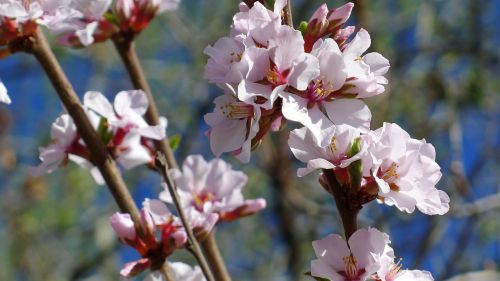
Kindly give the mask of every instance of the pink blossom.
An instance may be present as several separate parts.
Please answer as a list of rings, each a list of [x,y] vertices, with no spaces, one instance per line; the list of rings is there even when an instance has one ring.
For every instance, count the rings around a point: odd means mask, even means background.
[[[149,126],[142,116],[147,112],[148,102],[146,95],[140,90],[122,91],[117,94],[114,101],[114,107],[100,92],[87,92],[84,97],[84,105],[99,116],[91,118],[100,122],[104,118],[105,122],[109,125],[107,134],[110,134],[110,138],[107,144],[116,159],[124,168],[129,169],[142,164],[146,164],[152,162],[152,152],[149,147],[143,145],[143,139],[152,139],[159,140],[165,138],[166,134],[165,132],[166,126],[165,124],[153,126]],[[99,125],[95,124],[96,128]]]
[[[210,144],[213,153],[218,157],[225,152],[234,152],[242,162],[249,162],[252,140],[257,134],[259,130],[259,122],[261,115],[261,110],[257,105],[249,104],[242,102],[237,99],[235,90],[229,84],[225,89],[225,93],[214,100],[215,106],[214,112],[206,114],[204,117],[205,121],[211,128],[209,132]]]
[[[324,129],[325,124],[321,124],[324,119],[328,119],[335,124],[347,124],[364,130],[368,130],[370,125],[371,115],[370,111],[363,101],[356,99],[337,98],[337,93],[339,93],[347,78],[347,74],[342,54],[336,42],[333,39],[329,38],[325,40],[318,40],[314,46],[311,54],[318,58],[320,72],[319,76],[312,81],[303,93],[296,93],[282,92],[283,102],[282,112],[285,118],[299,122],[308,127],[318,127],[318,129]]]
[[[301,91],[306,90],[310,82],[319,75],[319,63],[316,57],[310,54],[304,52],[304,42],[300,32],[288,26],[281,26],[278,32],[270,39],[267,47],[270,64],[254,64],[250,67],[249,72],[254,73],[258,73],[261,75],[254,75],[255,79],[247,79],[242,81],[238,86],[238,98],[243,101],[251,103],[256,101],[259,98],[265,98],[266,102],[259,105],[265,109],[271,109],[275,101],[282,92],[289,86]],[[265,81],[263,84],[262,77]]]
[[[388,83],[387,79],[383,76],[388,70],[390,66],[388,60],[377,52],[369,53],[363,56],[363,53],[370,47],[371,43],[370,36],[366,30],[361,29],[350,43],[344,49],[343,54],[346,67],[349,85],[353,86],[343,92],[345,93],[354,94],[359,98],[364,98],[369,97],[383,93],[385,89],[383,85]]]
[[[181,202],[187,220],[196,237],[200,239],[204,238],[208,234],[212,231],[219,217],[218,215],[214,213],[200,212],[188,205],[186,205]],[[156,199],[152,200],[146,199],[143,204],[144,208],[149,212],[153,219],[154,224],[160,225],[170,221],[170,212],[164,202]],[[173,224],[180,229],[184,229],[184,226],[180,218],[175,217]],[[170,198],[167,190],[161,193],[160,197],[166,197]],[[166,195],[162,196],[164,192]]]
[[[231,165],[222,160],[217,158],[207,162],[199,155],[190,155],[185,160],[182,167],[182,171],[178,169],[172,169],[170,172],[177,186],[182,206],[189,207],[198,212],[218,215],[221,220],[228,221],[253,214],[263,209],[266,204],[264,199],[250,200],[245,200],[241,192],[247,181],[247,177],[243,172],[233,170]],[[165,201],[171,203],[172,200],[168,191],[164,191],[160,194],[160,198]]]
[[[11,102],[10,98],[9,98],[7,90],[5,86],[0,79],[0,102],[3,103],[10,104]]]
[[[34,1],[27,1],[27,2],[8,0],[7,3],[0,4],[0,26],[4,31],[4,36],[10,37],[9,40],[22,36],[31,35],[39,24],[45,26],[50,30],[55,33],[74,31],[76,35],[85,46],[93,42],[93,33],[97,26],[97,22],[104,13],[108,10],[111,0],[82,1],[76,0],[62,1],[58,0]],[[14,33],[13,26],[18,27],[18,31]]]
[[[106,146],[111,156],[126,169],[130,169],[139,165],[153,163],[154,149],[151,142],[165,137],[166,119],[164,119],[163,124],[155,126],[149,126],[142,116],[147,111],[148,101],[143,91],[122,91],[115,96],[114,107],[100,92],[87,92],[84,97],[84,109],[101,140]],[[39,175],[52,172],[60,166],[64,165],[70,160],[89,170],[98,184],[104,184],[104,180],[98,169],[91,161],[90,152],[78,134],[72,119],[69,115],[63,114],[53,123],[51,131],[52,142],[47,148],[40,148],[40,159],[42,163],[32,171],[34,175]]]
[[[377,280],[384,281],[433,281],[434,279],[430,272],[426,271],[414,270],[402,269],[401,259],[399,262],[394,262],[394,256],[383,255],[379,257],[378,262],[380,264],[380,268],[377,271]]]
[[[367,229],[359,229],[350,237],[347,243],[343,238],[336,234],[332,234],[320,240],[313,241],[313,247],[318,259],[311,261],[311,275],[317,277],[325,278],[331,281],[349,281],[356,280],[363,281],[369,279],[380,267],[377,258],[383,254],[385,248],[390,242],[388,235],[372,227]]]
[[[433,146],[423,140],[412,139],[407,133],[396,124],[384,123],[383,127],[368,134],[363,140],[368,147],[366,156],[363,157],[363,172],[366,177],[369,173],[373,178],[374,182],[367,181],[366,185],[377,184],[379,189],[378,195],[381,202],[390,205],[395,205],[399,210],[412,213],[416,207],[423,213],[431,215],[446,213],[449,209],[449,198],[446,193],[435,188],[441,176],[440,167],[435,161],[435,151]]]
[[[58,117],[51,127],[51,144],[44,148],[39,148],[40,154],[39,158],[42,162],[38,167],[33,170],[33,175],[41,175],[45,173],[51,173],[68,160],[68,154],[72,153],[83,157],[87,150],[83,143],[79,141],[76,127],[71,117],[67,114],[64,114]]]
[[[250,38],[261,45],[267,46],[269,39],[273,38],[282,26],[281,19],[281,12],[286,4],[286,0],[279,0],[275,2],[274,10],[272,12],[266,8],[259,2],[254,3],[253,7],[249,9],[244,3],[240,3],[240,12],[233,17],[233,22],[230,35],[232,37],[243,35]]]
[[[322,130],[312,130],[306,127],[293,130],[290,134],[288,144],[292,152],[297,159],[307,164],[307,168],[299,168],[296,174],[300,177],[304,176],[317,169],[323,169],[346,168],[350,163],[347,154],[353,144],[354,140],[360,136],[360,130],[347,125],[332,125]]]

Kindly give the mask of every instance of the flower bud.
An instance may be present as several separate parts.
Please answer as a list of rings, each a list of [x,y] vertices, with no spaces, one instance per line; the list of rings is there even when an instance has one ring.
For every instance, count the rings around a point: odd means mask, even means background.
[[[136,232],[135,227],[130,215],[128,214],[115,213],[110,217],[110,221],[111,225],[115,232],[119,237],[122,241],[129,240],[134,240],[136,237]]]

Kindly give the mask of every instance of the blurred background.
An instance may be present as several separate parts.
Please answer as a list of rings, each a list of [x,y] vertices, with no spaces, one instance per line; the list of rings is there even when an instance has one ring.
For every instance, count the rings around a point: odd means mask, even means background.
[[[384,121],[398,123],[416,138],[424,138],[435,145],[443,174],[439,186],[451,196],[451,210],[447,215],[431,217],[420,213],[406,214],[375,202],[365,205],[359,216],[360,226],[374,226],[389,233],[397,256],[403,258],[404,268],[426,269],[432,272],[436,280],[443,280],[463,272],[499,268],[500,264],[500,91],[500,0],[389,0],[367,1],[359,0],[349,23],[367,29],[372,37],[372,51],[380,52],[390,60],[389,85],[385,94],[367,100],[373,114],[372,128],[379,128]],[[38,164],[38,147],[47,145],[50,140],[49,127],[62,110],[51,85],[34,58],[22,53],[0,61],[0,75],[9,90],[13,103],[9,106],[0,105],[0,280],[117,280],[120,266],[138,256],[133,251],[118,243],[107,219],[117,208],[106,188],[95,184],[87,172],[71,164],[43,178],[28,178],[29,168]],[[221,225],[215,234],[234,280],[313,280],[302,274],[310,269],[310,260],[315,258],[310,242],[334,232],[342,233],[333,200],[317,183],[317,174],[298,179],[294,171],[301,165],[293,160],[286,144],[287,133],[283,132],[267,138],[253,154],[251,164],[243,165],[227,154],[223,158],[250,175],[246,191],[247,198],[265,197],[268,203],[266,210],[257,215]],[[237,0],[182,0],[179,11],[159,16],[138,39],[137,48],[161,113],[169,119],[169,136],[179,135],[182,140],[175,153],[180,163],[188,154],[200,153],[208,159],[213,157],[204,133],[208,128],[201,117],[213,109],[212,100],[222,92],[202,79],[206,58],[202,49],[228,33],[232,16],[237,10]],[[58,58],[80,96],[88,90],[97,90],[112,98],[120,90],[132,88],[114,47],[109,42],[81,50],[72,50],[54,46]],[[124,174],[138,205],[147,197],[155,198],[161,189],[159,176],[146,168],[137,168]],[[309,0],[293,0],[295,25],[308,18],[323,1]],[[185,252],[179,252],[171,260],[193,261]],[[345,1],[327,1],[329,7],[341,6]]]

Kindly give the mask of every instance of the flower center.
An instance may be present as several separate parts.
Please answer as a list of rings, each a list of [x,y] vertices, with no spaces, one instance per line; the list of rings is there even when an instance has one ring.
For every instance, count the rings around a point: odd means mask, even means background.
[[[397,170],[399,167],[399,165],[395,163],[392,163],[388,169],[382,172],[383,174],[382,179],[387,182],[393,182],[401,177],[397,174]]]
[[[344,277],[345,277],[344,281],[361,281],[361,276],[365,271],[364,269],[358,270],[357,266],[357,262],[353,255],[351,253],[351,255],[343,257],[343,260],[345,264],[345,271],[338,272]]]
[[[252,111],[254,110],[252,105],[247,104],[243,102],[235,102],[220,106],[220,109],[223,115],[224,115],[228,118],[233,119],[243,119],[251,117],[253,117],[254,112]]]
[[[231,64],[235,62],[240,62],[242,58],[242,54],[243,55],[240,51],[240,53],[237,53],[233,51],[230,54],[230,62],[229,60],[230,64]]]
[[[312,88],[311,86],[308,90],[308,99],[314,102],[318,102],[324,100],[329,97],[332,92],[333,92],[334,86],[333,82],[329,81],[325,83],[323,79],[316,79],[312,84]]]
[[[387,273],[385,277],[385,280],[388,281],[392,281],[396,280],[396,279],[401,272],[402,270],[402,259],[400,258],[398,262],[392,264],[390,269]]]
[[[287,83],[286,77],[288,73],[284,72],[283,73],[278,70],[277,66],[273,66],[268,72],[266,76],[266,78],[273,86],[277,86],[282,85]]]
[[[193,196],[194,204],[197,210],[202,211],[203,211],[203,205],[207,202],[209,202],[214,201],[215,197],[215,196],[213,193],[209,192],[203,192],[196,194],[197,193],[193,194]]]

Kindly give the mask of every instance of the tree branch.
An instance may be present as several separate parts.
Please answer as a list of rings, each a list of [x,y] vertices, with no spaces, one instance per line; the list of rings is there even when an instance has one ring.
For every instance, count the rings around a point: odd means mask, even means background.
[[[145,116],[145,118],[149,125],[158,125],[160,120],[156,103],[142,67],[136,53],[133,38],[124,35],[122,36],[117,36],[113,37],[114,44],[125,66],[133,85],[137,89],[141,89],[145,92],[148,99],[149,106]],[[154,141],[156,149],[166,156],[166,159],[169,167],[174,168],[178,166],[172,151],[169,145],[168,138],[161,140],[156,140]]]
[[[97,135],[86,114],[79,99],[64,72],[58,62],[41,30],[39,30],[31,37],[23,39],[29,41],[24,51],[33,54],[37,59],[46,73],[68,113],[72,118],[77,128],[80,135],[90,151],[92,162],[97,166],[103,177],[114,199],[122,212],[129,213],[135,222],[140,222],[140,217],[139,212],[114,161],[108,153],[106,148]]]
[[[167,161],[165,157],[161,152],[157,152],[156,164],[167,186],[173,202],[176,209],[188,236],[188,244],[187,248],[194,256],[198,262],[207,280],[208,281],[215,281],[213,275],[201,250],[196,238],[193,233],[192,229],[181,205],[179,197],[176,191],[176,188],[173,181],[168,172],[169,167]],[[225,279],[219,279],[218,277],[217,281],[222,281]]]
[[[326,178],[331,193],[335,199],[336,205],[342,220],[345,234],[347,240],[357,229],[357,216],[359,212],[360,208],[354,204],[351,204],[351,201],[342,187],[337,180],[334,171],[331,169],[323,169],[323,172]]]
[[[218,247],[215,237],[215,228],[202,242],[201,240],[201,245],[210,265],[214,272],[214,275],[217,277],[217,281],[230,281],[231,279],[221,254]]]

